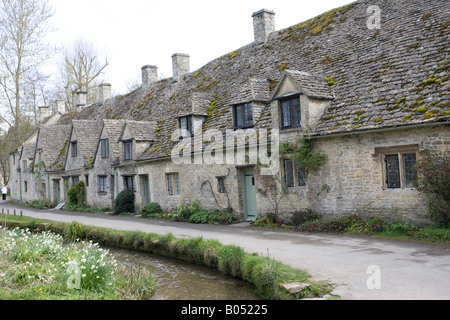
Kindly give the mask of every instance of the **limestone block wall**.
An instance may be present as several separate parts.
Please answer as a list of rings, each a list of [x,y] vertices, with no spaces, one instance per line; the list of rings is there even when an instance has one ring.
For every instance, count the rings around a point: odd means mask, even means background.
[[[340,136],[329,138],[317,139],[316,146],[326,152],[327,158],[323,165],[316,171],[308,173],[307,182],[307,187],[293,189],[291,194],[284,199],[281,209],[282,213],[290,213],[296,210],[311,208],[325,215],[332,216],[356,214],[368,217],[377,216],[393,220],[397,219],[414,223],[425,224],[429,221],[425,202],[423,196],[413,188],[389,189],[385,187],[383,171],[385,164],[377,150],[388,147],[392,150],[405,146],[418,145],[418,151],[425,149],[434,149],[443,152],[450,152],[450,132],[447,126],[436,126],[364,134]]]

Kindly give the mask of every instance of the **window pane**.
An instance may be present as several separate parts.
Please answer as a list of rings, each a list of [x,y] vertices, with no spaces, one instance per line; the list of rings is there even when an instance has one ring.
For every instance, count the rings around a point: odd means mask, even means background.
[[[124,144],[125,160],[132,160],[132,142],[125,142]]]
[[[103,177],[99,177],[99,192],[107,192],[107,178],[102,176]]]
[[[297,176],[298,186],[303,187],[301,186],[306,186],[306,170],[303,168],[298,168],[297,171]]]
[[[291,101],[291,110],[293,117],[292,121],[293,121],[292,127],[293,126],[300,126],[301,124],[301,118],[300,103],[300,99],[297,97],[289,101]]]
[[[387,155],[386,158],[386,168],[387,178],[386,182],[388,188],[401,188],[400,181],[399,159],[399,155]]]
[[[414,183],[417,177],[417,173],[415,169],[414,169],[416,162],[416,154],[414,153],[412,154],[404,154],[403,156],[403,160],[405,176],[405,188],[412,188],[414,187]]]
[[[291,125],[291,113],[290,104],[288,100],[281,102],[282,116],[282,127],[290,127]]]
[[[225,189],[224,178],[218,178],[219,193],[225,193]]]
[[[245,104],[245,109],[244,122],[244,126],[253,126],[253,115],[252,104]]]
[[[169,195],[174,195],[173,183],[173,179],[172,174],[167,174],[168,189]]]
[[[180,191],[179,178],[179,173],[178,175],[177,173],[173,175],[175,180],[176,194],[176,195],[180,195]]]
[[[71,145],[72,145],[72,149],[71,156],[73,157],[77,157],[77,142],[72,142]]]
[[[243,127],[244,125],[244,113],[243,109],[244,109],[243,105],[239,105],[235,107],[235,117],[236,115],[235,123],[236,121],[235,126],[238,127]]]
[[[104,158],[109,158],[109,139],[105,139],[101,140],[101,157]]]
[[[291,160],[284,160],[284,166],[285,182],[287,187],[293,187],[295,186],[294,182],[293,167],[293,161]]]

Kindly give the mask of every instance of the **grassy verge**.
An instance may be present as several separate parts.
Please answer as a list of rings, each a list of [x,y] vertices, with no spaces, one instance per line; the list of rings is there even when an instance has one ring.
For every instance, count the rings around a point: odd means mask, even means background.
[[[391,222],[376,218],[365,220],[357,216],[333,218],[322,218],[317,215],[312,215],[308,212],[308,217],[305,213],[304,219],[298,219],[298,223],[283,224],[279,222],[272,216],[267,216],[257,220],[253,225],[256,227],[283,228],[301,232],[346,234],[353,235],[367,235],[392,239],[411,240],[417,240],[431,242],[450,243],[450,229],[446,228],[432,227],[419,227],[411,224],[400,222]]]
[[[255,287],[255,291],[262,299],[275,300],[285,300],[321,297],[331,292],[331,285],[313,281],[306,272],[289,267],[267,257],[247,253],[240,247],[228,245],[223,245],[216,241],[199,238],[191,239],[182,239],[176,238],[171,234],[164,235],[150,234],[139,232],[126,232],[81,225],[77,223],[68,224],[40,221],[33,219],[7,216],[7,228],[27,228],[34,231],[49,231],[61,235],[67,240],[74,240],[78,239],[89,241],[102,245],[146,252],[160,255],[215,268],[221,272],[244,280],[250,283]],[[289,293],[281,284],[294,282],[305,283],[309,285],[298,293]],[[4,221],[5,217],[0,216],[0,221]]]

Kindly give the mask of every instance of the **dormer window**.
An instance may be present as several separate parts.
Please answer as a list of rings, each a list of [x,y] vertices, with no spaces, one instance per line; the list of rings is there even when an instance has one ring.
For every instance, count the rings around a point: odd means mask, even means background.
[[[192,120],[192,116],[187,116],[183,117],[180,117],[179,119],[179,123],[180,133],[181,131],[180,137],[192,137],[193,135],[193,129]]]
[[[241,104],[235,105],[233,109],[234,117],[234,124],[235,128],[246,128],[253,127],[253,114],[252,103],[244,103],[246,104]]]
[[[71,154],[72,158],[74,158],[78,156],[77,147],[77,141],[72,141],[71,144]]]
[[[124,142],[123,140],[124,154],[124,159],[125,161],[132,160],[133,158],[133,141],[131,140],[125,140]]]
[[[298,95],[288,98],[280,99],[279,104],[280,102],[281,124],[281,128],[293,128],[301,126],[301,119],[300,100]]]
[[[100,148],[101,146],[101,157],[104,158],[109,158],[109,139],[107,138],[103,139],[101,139]]]

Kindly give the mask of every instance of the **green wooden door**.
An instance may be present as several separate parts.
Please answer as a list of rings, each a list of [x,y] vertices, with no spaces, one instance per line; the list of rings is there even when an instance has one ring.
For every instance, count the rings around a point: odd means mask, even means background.
[[[245,170],[243,173],[244,204],[245,212],[245,218],[247,221],[256,220],[257,216],[256,192],[254,172],[252,168],[252,170]]]
[[[150,191],[149,184],[149,176],[147,175],[141,175],[140,178],[141,188],[141,192],[142,204],[145,205],[150,203],[151,201]]]

